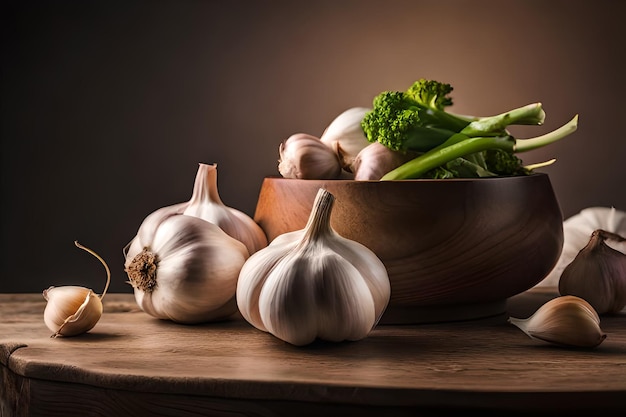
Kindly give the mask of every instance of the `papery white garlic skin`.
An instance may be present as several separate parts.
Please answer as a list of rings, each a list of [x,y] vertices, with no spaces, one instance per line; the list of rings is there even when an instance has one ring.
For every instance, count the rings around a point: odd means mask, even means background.
[[[351,168],[358,153],[370,144],[362,128],[361,123],[364,117],[372,109],[364,107],[354,107],[346,110],[337,116],[327,127],[320,138],[320,141],[336,152],[339,156],[342,168],[349,172],[353,172]]]
[[[373,252],[361,244],[338,235],[330,226],[330,212],[335,198],[325,190],[319,189],[307,226],[302,230],[282,234],[273,240],[268,247],[252,255],[241,270],[237,287],[237,302],[242,316],[255,327],[296,346],[306,345],[318,338],[329,341],[358,340],[367,336],[380,319],[389,301],[390,293],[390,284],[385,266]]]
[[[217,181],[217,164],[206,164],[200,163],[197,172],[191,199],[184,208],[183,214],[197,217],[217,225],[230,236],[243,243],[251,254],[268,245],[266,236],[263,230],[251,217],[239,210],[225,205],[220,198]]]
[[[249,255],[247,249],[243,243],[229,236],[219,226],[193,216],[171,214],[167,216],[148,216],[140,226],[137,235],[126,248],[125,259],[125,268],[134,291],[136,302],[142,310],[156,318],[167,319],[180,323],[197,323],[224,319],[236,312],[235,295],[237,278],[242,266]]]
[[[361,150],[355,158],[351,167],[351,171],[355,173],[354,180],[380,180],[385,174],[411,160],[417,156],[416,153],[396,151],[389,148],[378,142],[374,142]]]
[[[563,222],[564,242],[562,251],[558,261],[553,269],[537,286],[550,286],[557,287],[562,273],[566,266],[569,265],[579,252],[588,242],[590,237],[594,230],[600,229],[626,236],[626,212],[617,209],[613,207],[590,207],[584,209],[577,214],[568,218]],[[614,249],[626,254],[626,242],[608,241],[607,244]]]
[[[529,318],[523,319],[510,317],[508,321],[519,328],[531,338],[563,346],[586,348],[596,347],[604,341],[606,335],[600,327],[600,318],[592,306],[582,298],[568,295],[555,298],[545,303]]]
[[[603,230],[596,230],[592,234],[588,243],[578,254],[574,259],[563,271],[559,281],[559,294],[564,295],[574,295],[582,298],[589,302],[599,314],[616,313],[622,310],[626,305],[626,254],[614,249],[607,245],[606,241],[626,241],[623,237]]]
[[[321,142],[319,138],[305,133],[298,133],[291,136],[279,145],[279,160],[278,169],[280,173],[284,178],[302,179],[335,179],[339,177],[341,173],[341,166],[337,155],[333,150]]]
[[[47,301],[44,313],[44,321],[47,327],[54,333],[52,337],[61,336],[75,336],[86,332],[92,329],[97,323],[102,316],[103,306],[100,297],[90,289],[78,286],[61,286],[57,287],[51,287],[43,291],[43,296]]]

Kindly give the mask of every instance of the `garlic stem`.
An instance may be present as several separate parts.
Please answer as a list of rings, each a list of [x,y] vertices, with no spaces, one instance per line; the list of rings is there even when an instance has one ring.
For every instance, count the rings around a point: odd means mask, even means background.
[[[334,195],[327,191],[326,189],[320,188],[315,198],[310,216],[304,229],[305,231],[304,235],[299,245],[301,247],[308,245],[310,241],[315,241],[320,236],[331,232],[330,220],[332,209],[335,199]]]
[[[190,205],[200,204],[204,201],[209,201],[220,204],[224,204],[223,203],[219,195],[217,184],[217,164],[215,163],[211,165],[201,164],[197,172],[195,180],[191,200],[187,203]]]
[[[593,244],[592,242],[592,247],[595,247],[605,240],[613,240],[619,242],[626,241],[626,238],[616,233],[611,232],[601,229],[596,229],[592,234]]]
[[[101,257],[94,251],[82,245],[77,241],[74,241],[75,246],[86,251],[95,257],[101,262],[105,269],[107,274],[107,280],[103,292],[100,296],[101,301],[104,297],[107,291],[110,284],[110,280],[111,276],[110,270],[108,266],[102,257]]]

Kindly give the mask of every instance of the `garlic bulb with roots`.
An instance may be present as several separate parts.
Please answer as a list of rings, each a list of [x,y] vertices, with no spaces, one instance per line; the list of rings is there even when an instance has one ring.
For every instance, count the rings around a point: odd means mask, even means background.
[[[334,202],[334,196],[324,189],[319,189],[307,224],[304,229],[279,235],[265,248],[251,256],[242,268],[237,285],[237,302],[242,316],[256,328],[270,333],[282,340],[297,346],[309,344],[318,338],[329,341],[358,340],[366,337],[378,322],[386,308],[390,297],[390,283],[385,266],[373,252],[361,244],[338,235],[330,225],[331,210]]]
[[[284,178],[302,179],[335,179],[339,177],[341,173],[341,166],[338,157],[335,152],[324,144],[315,136],[303,133],[298,133],[291,136],[279,145],[279,160],[278,169],[280,173]]]
[[[225,319],[237,311],[235,296],[238,275],[249,254],[245,245],[227,234],[217,225],[193,216],[178,214],[173,210],[160,209],[145,218],[140,226],[136,236],[127,246],[124,251],[125,261],[124,265],[134,292],[136,302],[143,311],[154,317],[189,324]]]
[[[586,246],[592,233],[599,229],[618,234],[622,236],[626,236],[626,212],[617,209],[613,207],[589,207],[566,219],[563,223],[564,240],[562,252],[555,266],[552,270],[537,286],[544,287],[557,287],[562,273],[566,266],[570,264],[582,248]],[[609,240],[605,243],[612,248],[626,254],[626,242],[621,242]]]
[[[374,142],[361,150],[352,163],[351,170],[355,175],[354,180],[380,180],[385,174],[416,157],[418,153],[396,151],[389,148],[378,142]]]
[[[251,254],[266,246],[268,242],[265,234],[261,227],[249,216],[241,211],[225,205],[220,198],[217,181],[217,164],[206,164],[200,163],[198,169],[195,180],[191,199],[184,206],[183,214],[197,217],[217,225],[229,235],[243,243]]]
[[[352,173],[352,166],[356,157],[360,151],[370,144],[361,126],[362,118],[372,109],[364,107],[354,107],[346,110],[337,116],[326,128],[320,138],[320,141],[332,149],[339,157],[342,169]]]
[[[622,310],[626,305],[626,254],[612,248],[605,243],[611,241],[626,242],[626,238],[600,229],[593,232],[587,245],[583,248],[569,265],[564,269],[560,278],[558,287],[560,295],[574,295],[582,298],[589,302],[599,314],[616,313]]]
[[[102,301],[109,287],[111,274],[109,268],[104,260],[92,250],[74,241],[77,247],[90,253],[100,261],[106,270],[107,279],[105,287],[100,297],[91,289],[79,286],[67,286],[51,287],[43,291],[43,296],[47,301],[44,313],[44,321],[46,325],[53,333],[52,337],[65,336],[76,336],[91,330],[97,323],[103,314],[103,306]]]

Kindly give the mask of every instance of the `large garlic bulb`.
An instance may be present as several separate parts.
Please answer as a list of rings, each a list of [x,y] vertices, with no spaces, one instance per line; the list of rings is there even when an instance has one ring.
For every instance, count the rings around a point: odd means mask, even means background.
[[[275,238],[270,245],[251,256],[241,270],[237,287],[237,302],[242,316],[255,327],[294,345],[306,345],[318,338],[329,341],[358,340],[366,337],[380,319],[389,301],[390,293],[390,282],[384,265],[373,252],[361,244],[338,235],[329,224],[334,198],[327,190],[319,189],[307,226],[302,230],[286,233]]]
[[[626,212],[618,210],[614,208],[602,207],[590,207],[583,210],[579,213],[565,220],[563,224],[564,239],[563,250],[557,263],[551,272],[537,286],[557,287],[562,273],[566,266],[570,264],[581,250],[586,246],[593,232],[599,229],[618,234],[622,236],[626,236]],[[623,253],[626,253],[626,242],[610,241],[606,241],[607,245]]]
[[[249,254],[244,244],[228,235],[217,225],[193,216],[177,214],[171,210],[160,209],[148,216],[141,224],[136,236],[125,249],[125,268],[134,291],[136,302],[142,310],[154,317],[182,323],[197,323],[223,319],[236,312],[235,295],[238,275]]]
[[[266,246],[268,242],[265,233],[257,223],[248,215],[234,208],[225,205],[220,198],[217,183],[217,164],[211,165],[200,163],[195,180],[192,196],[184,209],[183,214],[197,217],[215,224],[223,230],[230,236],[242,242],[251,254]]]
[[[304,179],[335,179],[339,177],[341,173],[341,166],[338,157],[334,151],[321,142],[319,138],[305,133],[299,133],[292,135],[279,145],[279,160],[278,169],[280,173],[284,178]]]
[[[335,151],[339,157],[343,169],[352,172],[352,166],[356,157],[360,151],[370,144],[361,126],[361,122],[365,115],[372,109],[363,107],[354,107],[346,110],[337,116],[327,127],[320,138],[320,141]]]

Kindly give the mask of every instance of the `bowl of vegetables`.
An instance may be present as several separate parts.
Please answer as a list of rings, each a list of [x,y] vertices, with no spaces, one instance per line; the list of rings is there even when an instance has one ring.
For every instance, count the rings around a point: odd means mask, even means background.
[[[380,323],[416,323],[472,319],[505,313],[506,299],[532,287],[546,277],[558,261],[563,245],[563,217],[548,175],[534,171],[547,163],[524,165],[518,154],[560,140],[576,130],[578,117],[550,133],[528,139],[515,139],[506,128],[514,124],[541,125],[546,115],[539,102],[494,116],[482,117],[456,115],[446,110],[451,104],[449,84],[420,79],[404,92],[387,91],[374,98],[372,108],[353,108],[339,115],[319,137],[297,133],[280,144],[279,176],[264,178],[254,217],[271,241],[281,234],[305,228],[317,191],[322,187],[335,196],[330,226],[341,236],[359,242],[374,252],[387,268],[392,296]]]
[[[507,298],[531,288],[545,277],[557,262],[563,245],[562,215],[548,177],[545,173],[527,176],[475,179],[384,181],[324,180],[307,180],[266,177],[262,185],[254,218],[271,240],[283,233],[305,228],[317,189],[324,188],[336,197],[330,225],[340,235],[365,245],[379,257],[387,269],[391,286],[390,302],[380,323],[413,323],[477,318],[503,313]]]

